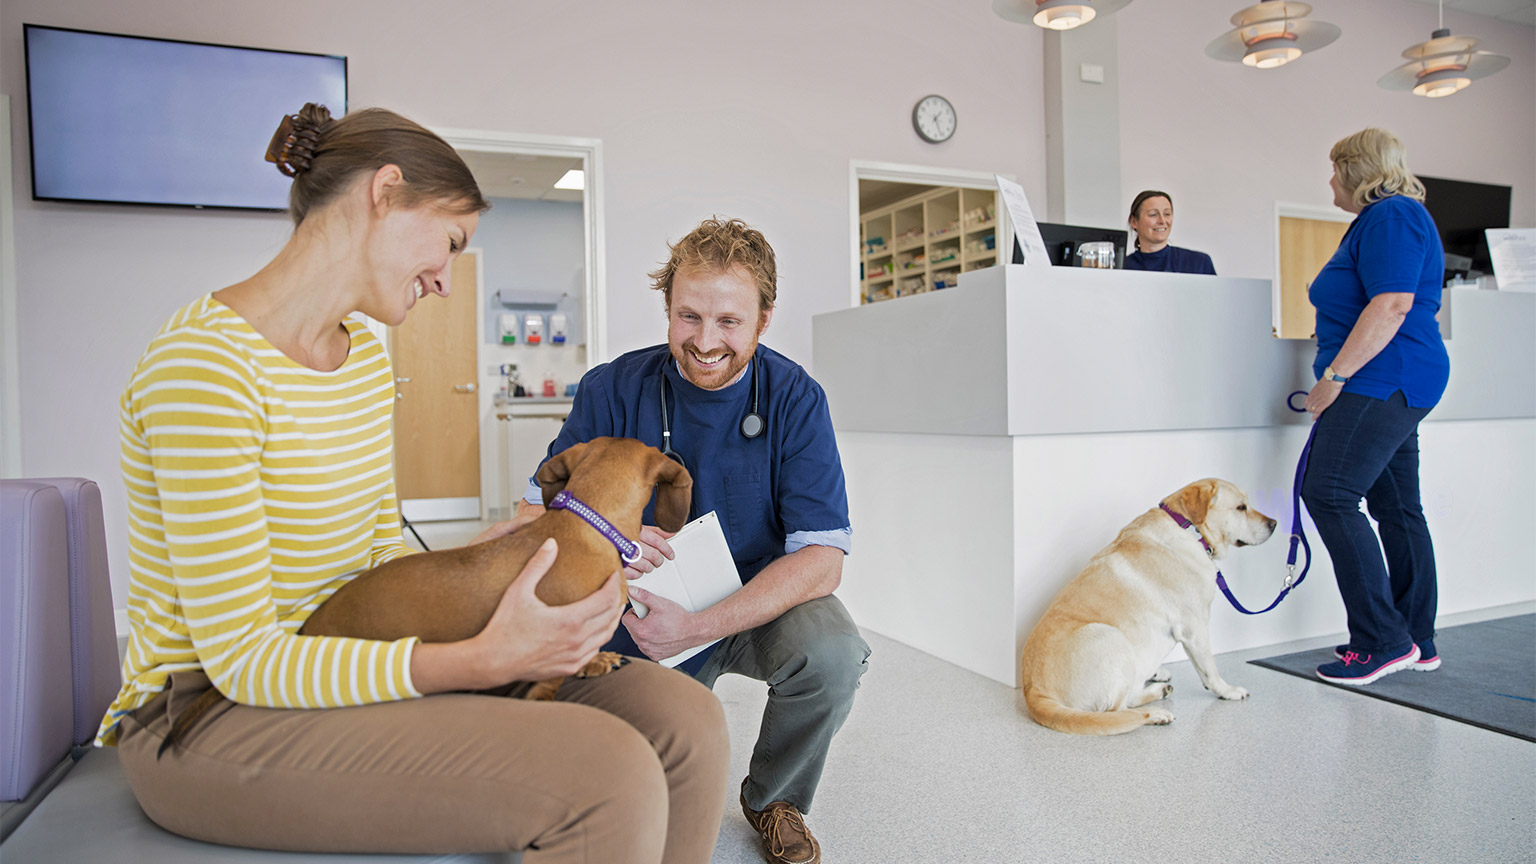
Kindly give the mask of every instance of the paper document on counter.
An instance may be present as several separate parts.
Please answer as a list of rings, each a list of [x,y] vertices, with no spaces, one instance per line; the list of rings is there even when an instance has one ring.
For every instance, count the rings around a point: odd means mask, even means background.
[[[1536,229],[1486,229],[1486,237],[1497,285],[1500,290],[1536,291]]]
[[[1050,256],[1022,186],[999,175],[993,175],[1014,228],[1014,234],[1024,253],[1024,265],[1034,267],[1052,267]],[[1000,262],[1005,263],[1011,260],[1012,250],[1004,250],[999,246]]]
[[[711,606],[743,587],[737,569],[715,512],[712,511],[686,524],[669,540],[676,557],[628,584],[670,600],[691,612],[698,612]],[[662,666],[675,667],[719,640],[714,640],[660,661]],[[638,617],[644,618],[650,612],[646,606],[631,596],[630,601]]]

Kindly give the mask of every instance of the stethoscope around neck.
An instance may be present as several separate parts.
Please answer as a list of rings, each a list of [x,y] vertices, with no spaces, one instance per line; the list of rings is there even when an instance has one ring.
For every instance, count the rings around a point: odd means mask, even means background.
[[[759,359],[755,354],[750,362],[751,372],[750,410],[741,420],[739,428],[742,435],[749,440],[759,437],[765,429],[765,423],[759,411]],[[662,426],[662,454],[687,468],[687,463],[679,453],[672,448],[668,405],[670,386],[663,365],[660,390],[660,406]]]

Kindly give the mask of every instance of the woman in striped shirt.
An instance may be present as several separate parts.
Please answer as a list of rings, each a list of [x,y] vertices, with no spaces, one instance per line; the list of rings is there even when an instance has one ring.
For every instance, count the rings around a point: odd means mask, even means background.
[[[289,204],[296,230],[280,253],[256,275],[186,305],[162,328],[138,363],[121,402],[122,469],[130,500],[130,632],[123,688],[101,725],[98,745],[117,744],[126,775],[147,815],[168,830],[210,842],[284,850],[423,853],[528,851],[527,861],[708,861],[721,820],[728,755],[723,713],[711,692],[684,675],[647,663],[632,663],[614,675],[566,682],[554,703],[514,699],[527,682],[574,673],[613,634],[619,615],[617,575],[593,597],[563,607],[544,606],[532,590],[557,553],[551,540],[528,564],[483,632],[465,642],[432,644],[302,636],[296,632],[317,606],[354,576],[410,551],[403,545],[392,473],[393,376],[383,348],[354,312],[397,326],[419,299],[449,293],[450,262],[466,245],[487,205],[466,165],[444,140],[397,114],[373,108],[336,120],[313,103],[282,121],[267,158],[294,181]],[[156,752],[179,712],[211,686],[229,697],[160,759]],[[516,521],[494,526],[475,542],[516,530]]]

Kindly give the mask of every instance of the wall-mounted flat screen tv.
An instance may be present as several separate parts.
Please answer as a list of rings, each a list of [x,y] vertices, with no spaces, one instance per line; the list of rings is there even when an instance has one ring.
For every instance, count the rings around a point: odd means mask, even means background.
[[[1430,177],[1418,175],[1426,190],[1425,205],[1437,226],[1447,258],[1446,270],[1448,279],[1451,274],[1492,274],[1492,263],[1485,232],[1489,228],[1510,228],[1512,186]]]
[[[24,25],[33,199],[48,200],[273,210],[286,209],[291,181],[264,159],[266,147],[282,115],[294,113],[306,102],[325,104],[339,118],[346,109],[346,57],[188,42],[29,25]]]

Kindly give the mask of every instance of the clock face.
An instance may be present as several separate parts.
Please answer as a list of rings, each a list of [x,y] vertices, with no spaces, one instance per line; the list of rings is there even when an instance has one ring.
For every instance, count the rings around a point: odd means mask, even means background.
[[[920,100],[914,107],[912,116],[914,127],[921,138],[931,143],[937,143],[949,139],[954,133],[956,126],[956,111],[946,98],[936,95],[929,95]]]

